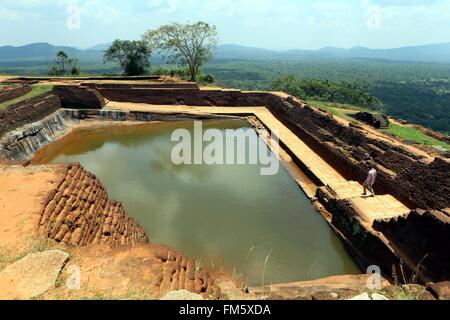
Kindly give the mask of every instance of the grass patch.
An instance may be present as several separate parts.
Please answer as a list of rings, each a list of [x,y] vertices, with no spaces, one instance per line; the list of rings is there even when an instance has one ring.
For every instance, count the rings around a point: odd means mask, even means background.
[[[53,89],[53,85],[43,84],[34,84],[36,85],[32,85],[32,90],[26,94],[22,96],[15,99],[4,102],[0,104],[0,109],[19,102],[32,98],[45,93],[49,92]]]
[[[441,141],[429,136],[417,129],[411,126],[403,126],[391,122],[389,129],[380,129],[380,131],[390,134],[401,139],[424,145],[435,146],[439,146],[444,148],[450,152],[450,145],[445,142]],[[378,113],[375,111],[356,107],[352,105],[317,101],[307,101],[307,103],[314,107],[322,109],[329,112],[335,116],[346,120],[353,123],[356,120],[350,115],[363,111],[373,113]]]
[[[394,123],[390,123],[390,129],[381,129],[381,131],[389,133],[395,136],[405,140],[412,141],[419,144],[434,146],[439,146],[444,148],[450,152],[450,145],[442,141],[436,139],[427,135],[413,127],[409,126],[404,126],[398,125]]]
[[[350,122],[354,122],[356,120],[349,115],[351,115],[363,111],[374,113],[376,113],[372,110],[354,106],[349,104],[342,104],[338,103],[326,102],[314,100],[309,100],[311,101],[306,101],[308,104],[316,108],[319,108],[331,113],[333,115],[346,120]]]
[[[2,251],[0,251],[0,271],[1,271],[9,264],[12,259],[10,255],[6,253]]]

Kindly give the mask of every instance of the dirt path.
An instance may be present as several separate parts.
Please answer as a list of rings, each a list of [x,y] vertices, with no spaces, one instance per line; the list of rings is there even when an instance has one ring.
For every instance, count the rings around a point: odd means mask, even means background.
[[[33,237],[37,236],[37,229],[47,198],[52,191],[56,189],[63,178],[65,174],[64,168],[58,165],[34,166],[26,168],[22,166],[0,165],[0,248],[12,248],[16,252],[26,247]]]
[[[0,82],[3,82],[8,80],[9,79],[14,78],[11,76],[0,76]]]

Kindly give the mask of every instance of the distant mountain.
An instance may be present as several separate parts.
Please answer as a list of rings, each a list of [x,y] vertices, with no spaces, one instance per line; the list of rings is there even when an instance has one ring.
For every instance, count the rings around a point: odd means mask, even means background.
[[[249,47],[231,44],[227,44],[225,45],[221,45],[217,47],[214,56],[217,59],[251,59],[255,60],[264,59],[277,59],[282,58],[283,53],[279,52],[265,49]]]
[[[106,51],[112,44],[110,41],[109,43],[105,43],[96,45],[92,47],[90,47],[84,50],[95,51]]]
[[[55,58],[57,52],[62,51],[66,52],[70,57],[82,60],[97,60],[102,58],[103,53],[102,51],[88,50],[83,50],[66,46],[56,46],[46,43],[35,43],[22,46],[4,46],[0,47],[0,61],[13,61],[36,60],[51,60]]]
[[[450,43],[444,43],[442,44],[437,44],[418,46],[405,47],[392,49],[373,49],[361,47],[356,47],[348,49],[331,47],[328,47],[317,50],[301,50],[275,51],[268,50],[235,45],[224,45],[218,47],[215,56],[216,59],[258,59],[295,60],[307,58],[354,58],[379,59],[401,61],[431,62],[450,63]]]
[[[433,62],[444,63],[450,63],[450,43],[406,47],[391,49],[373,49],[362,47],[356,47],[347,49],[332,47],[327,47],[317,50],[299,50],[277,51],[231,44],[221,45],[216,49],[214,56],[216,60],[230,59],[251,60],[296,60],[308,58],[354,58],[379,59],[401,61]],[[84,50],[65,46],[56,46],[46,43],[35,43],[17,47],[9,46],[0,46],[0,61],[28,61],[33,60],[48,61],[53,60],[57,52],[61,50],[66,52],[68,55],[81,61],[102,61],[103,52],[109,47],[110,43],[100,44]],[[160,56],[154,55],[153,62],[160,62]]]
[[[450,62],[450,43],[444,43],[440,44],[436,44],[419,46],[414,46],[391,49],[372,49],[361,47],[350,48],[347,53],[349,57],[373,58],[378,59],[395,60],[412,61],[435,62]]]

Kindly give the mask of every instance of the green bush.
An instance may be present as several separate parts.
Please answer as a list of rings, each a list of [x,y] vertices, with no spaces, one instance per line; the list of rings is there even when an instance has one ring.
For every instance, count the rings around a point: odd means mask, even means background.
[[[299,79],[292,75],[284,75],[277,78],[270,84],[268,89],[274,91],[282,91],[305,100],[313,100],[338,103],[343,104],[349,104],[361,107],[375,110],[379,110],[383,109],[383,104],[379,99],[374,96],[367,94],[364,87],[360,84],[350,82],[332,83],[327,80],[309,79]]]
[[[198,76],[198,80],[200,83],[204,83],[211,84],[215,82],[214,76],[210,74],[206,74],[202,73]]]
[[[80,68],[76,66],[73,66],[71,70],[71,74],[72,76],[76,76],[80,75]]]

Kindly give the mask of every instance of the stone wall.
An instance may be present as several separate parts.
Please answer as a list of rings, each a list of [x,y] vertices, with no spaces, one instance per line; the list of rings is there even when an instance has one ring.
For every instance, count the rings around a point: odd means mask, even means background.
[[[383,221],[375,221],[374,225],[374,229],[381,232],[405,254],[406,254],[416,267],[420,264],[421,268],[426,270],[426,274],[436,282],[450,280],[450,252],[449,248],[450,238],[450,217],[438,211],[431,211],[415,210],[406,217],[401,217]]]
[[[67,117],[76,121],[90,119],[113,121],[137,121],[141,122],[162,121],[181,121],[204,120],[238,119],[242,119],[240,117],[229,115],[210,114],[182,113],[176,112],[172,113],[162,112],[161,113],[155,112],[124,111],[120,110],[107,110],[109,109],[100,110],[78,109],[79,110],[67,109],[65,111]]]
[[[80,84],[89,88],[98,90],[103,89],[189,89],[200,90],[196,83],[163,83],[165,82],[157,83],[151,83],[147,84],[137,83],[122,84],[112,83],[92,83],[88,82]]]
[[[105,99],[101,96],[97,90],[84,87],[68,85],[55,85],[53,89],[53,93],[59,97],[61,101],[61,107],[68,109],[102,109],[105,105]]]
[[[450,277],[450,253],[448,249],[448,244],[450,240],[450,217],[439,211],[431,211],[415,210],[407,215],[381,221],[368,222],[361,219],[361,213],[352,205],[351,200],[344,200],[337,198],[328,191],[325,186],[318,189],[317,196],[320,201],[332,215],[332,224],[350,247],[352,253],[361,267],[365,269],[372,264],[380,267],[385,277],[402,282],[413,283],[417,282],[422,283],[447,281]]]
[[[363,182],[370,167],[375,166],[379,173],[376,188],[378,194],[389,193],[412,208],[417,208],[441,210],[450,207],[450,161],[437,157],[431,163],[427,163],[422,157],[412,153],[400,146],[378,139],[371,138],[362,130],[356,126],[346,126],[336,121],[332,116],[301,104],[292,99],[288,99],[279,103],[271,104],[271,110],[279,119],[335,168],[349,180]]]
[[[28,124],[17,129],[7,133],[0,138],[0,160],[19,161],[29,161],[40,148],[53,141],[65,133],[73,125],[72,121],[76,123],[81,120],[92,119],[103,121],[137,121],[141,122],[160,121],[182,121],[205,120],[238,119],[239,118],[234,116],[214,115],[204,114],[204,115],[180,113],[135,112],[131,111],[108,110],[88,109],[61,109],[39,121]]]
[[[15,99],[24,95],[32,90],[32,87],[28,85],[24,85],[13,89],[12,90],[0,91],[0,103]]]
[[[32,123],[13,131],[7,133],[0,138],[0,159],[11,160],[22,160],[26,161],[31,160],[35,152],[36,152],[44,145],[54,140],[54,137],[68,128],[67,121],[67,113],[63,110],[59,110],[54,113],[39,121]]]
[[[138,225],[125,211],[121,203],[110,199],[102,183],[92,174],[88,172],[79,164],[72,164],[67,166],[67,173],[60,185],[49,197],[39,225],[39,232],[44,236],[62,243],[81,246],[92,244],[139,244],[148,242],[148,238],[143,228]]]
[[[360,267],[365,270],[370,266],[375,264],[380,267],[385,277],[392,278],[392,267],[399,269],[400,258],[384,240],[372,229],[370,225],[366,223],[360,218],[355,209],[348,200],[338,199],[328,191],[326,187],[320,187],[317,192],[317,197],[327,210],[332,213],[332,219],[331,224],[338,232],[341,237],[347,245],[352,255]]]
[[[114,88],[102,87],[98,87],[98,90],[106,99],[121,102],[146,103],[160,105],[176,105],[178,104],[196,106],[262,106],[269,94],[265,92],[252,92],[246,93],[236,90],[200,90],[197,88],[175,88],[173,87],[164,89],[136,88],[125,87],[118,85]]]
[[[53,113],[61,107],[60,99],[56,96],[50,93],[47,93],[9,106],[0,110],[0,136],[8,132],[27,124],[38,121]]]

